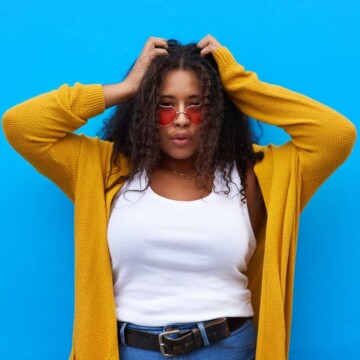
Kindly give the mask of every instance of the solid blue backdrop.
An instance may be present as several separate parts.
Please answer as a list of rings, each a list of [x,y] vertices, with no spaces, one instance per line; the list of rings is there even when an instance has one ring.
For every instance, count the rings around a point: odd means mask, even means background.
[[[19,102],[67,83],[111,83],[119,81],[134,60],[149,36],[175,38],[184,42],[197,41],[209,33],[217,37],[247,69],[257,72],[262,80],[281,85],[310,96],[334,108],[359,125],[359,107],[360,3],[356,0],[315,0],[290,1],[284,0],[220,1],[174,1],[154,0],[123,2],[111,0],[97,1],[36,1],[4,0],[0,9],[0,72],[1,84],[0,113]],[[2,157],[1,178],[0,324],[0,358],[18,360],[65,360],[70,353],[73,315],[73,206],[58,188],[31,168],[7,143],[1,133],[0,146]],[[359,148],[356,144],[351,157],[318,191],[302,215],[296,269],[292,335],[290,360],[335,359],[360,360],[360,286],[359,277],[360,249],[358,224],[360,199],[357,187],[359,180]],[[261,143],[281,143],[288,138],[278,129],[265,127]],[[92,120],[80,131],[90,135],[96,134],[108,113]]]

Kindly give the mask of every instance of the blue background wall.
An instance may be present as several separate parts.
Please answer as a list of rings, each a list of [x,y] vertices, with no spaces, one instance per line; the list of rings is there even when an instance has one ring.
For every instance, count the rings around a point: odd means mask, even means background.
[[[149,35],[178,39],[184,42],[197,41],[210,32],[231,49],[237,59],[249,69],[256,71],[263,80],[285,86],[308,95],[333,107],[351,119],[359,126],[360,2],[356,0],[296,0],[208,1],[122,1],[38,1],[3,0],[0,9],[0,90],[0,113],[20,101],[57,87],[63,83],[112,83],[119,80],[135,58]],[[70,352],[73,311],[73,205],[53,184],[37,173],[9,147],[4,137],[0,134],[1,163],[0,270],[0,359],[66,360]],[[290,360],[326,359],[360,360],[360,273],[359,198],[359,146],[356,145],[351,157],[319,190],[302,215],[296,269],[293,325]],[[280,130],[266,127],[262,142],[282,143],[287,138]],[[103,119],[98,116],[81,130],[88,135],[95,135]]]

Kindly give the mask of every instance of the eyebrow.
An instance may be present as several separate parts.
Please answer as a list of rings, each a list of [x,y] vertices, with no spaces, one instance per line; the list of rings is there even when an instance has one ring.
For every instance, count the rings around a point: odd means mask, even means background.
[[[162,95],[159,97],[164,98],[176,99],[176,97],[172,95]],[[199,98],[202,96],[200,95],[192,95],[188,97],[188,99],[192,99]]]

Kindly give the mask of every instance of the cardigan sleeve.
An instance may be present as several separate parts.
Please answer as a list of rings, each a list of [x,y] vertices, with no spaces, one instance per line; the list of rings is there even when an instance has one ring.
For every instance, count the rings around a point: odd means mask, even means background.
[[[301,208],[305,205],[315,191],[326,179],[349,155],[356,138],[356,130],[353,124],[342,115],[330,108],[305,96],[276,85],[272,85],[259,80],[254,72],[246,71],[242,65],[238,64],[228,49],[220,46],[213,54],[219,68],[222,83],[226,92],[237,107],[245,114],[250,117],[265,123],[277,126],[283,129],[291,136],[293,145],[298,152],[299,162],[302,179]]]
[[[63,84],[59,89],[38,96],[13,107],[4,114],[2,122],[4,132],[7,139],[17,152],[33,165],[37,170],[56,183],[70,199],[74,199],[76,176],[81,144],[84,136],[72,133],[77,129],[84,125],[88,119],[102,113],[105,109],[105,103],[103,91],[101,85],[84,85],[77,83],[72,87]]]

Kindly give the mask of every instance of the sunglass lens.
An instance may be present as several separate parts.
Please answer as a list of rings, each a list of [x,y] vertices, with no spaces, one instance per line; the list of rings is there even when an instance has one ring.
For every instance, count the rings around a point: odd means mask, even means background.
[[[186,114],[190,121],[196,125],[200,124],[201,120],[201,106],[197,106],[189,106],[186,111]]]
[[[159,107],[159,121],[161,126],[166,126],[170,124],[174,121],[174,119],[176,116],[176,111],[173,107],[169,106]]]

